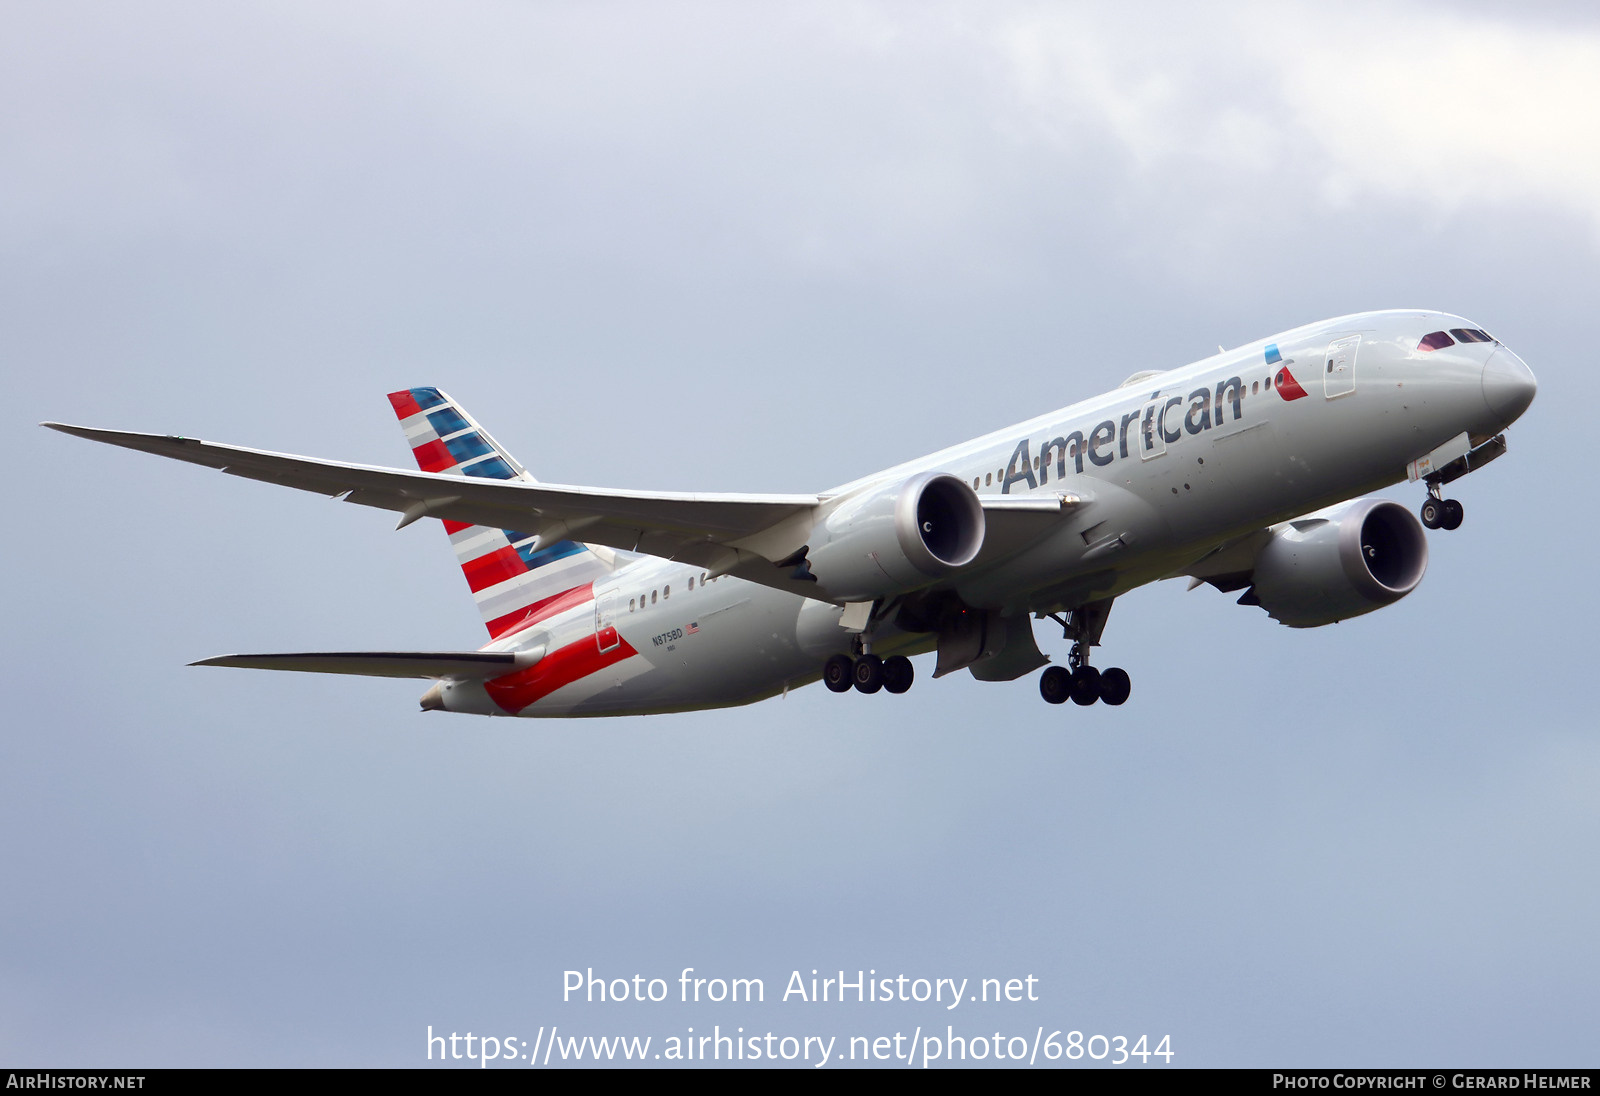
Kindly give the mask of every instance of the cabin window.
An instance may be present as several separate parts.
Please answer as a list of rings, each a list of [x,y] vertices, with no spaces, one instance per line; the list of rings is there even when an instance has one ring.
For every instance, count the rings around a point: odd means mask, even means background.
[[[984,478],[984,482],[985,486],[992,485],[992,474],[986,473]]]
[[[652,591],[650,596],[651,604],[655,604],[657,601],[657,591]]]
[[[663,589],[662,595],[664,599],[670,597],[670,585],[666,585]]]
[[[630,597],[629,606],[629,611],[634,613],[636,604],[636,599]]]

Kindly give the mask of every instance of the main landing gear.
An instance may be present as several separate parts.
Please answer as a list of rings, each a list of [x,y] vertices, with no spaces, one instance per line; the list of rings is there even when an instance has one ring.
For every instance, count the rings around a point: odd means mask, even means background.
[[[1047,667],[1040,678],[1040,691],[1043,699],[1052,704],[1060,704],[1069,699],[1081,706],[1093,705],[1097,700],[1113,706],[1122,705],[1131,695],[1131,679],[1124,669],[1112,667],[1102,672],[1084,662],[1080,662],[1077,647],[1068,661],[1073,663],[1073,669],[1057,666]]]
[[[914,669],[909,659],[903,656],[890,656],[887,660],[869,653],[853,659],[843,654],[837,654],[829,658],[823,667],[823,681],[829,690],[838,693],[849,691],[852,687],[862,693],[870,694],[883,690],[893,694],[902,694],[909,690],[914,680]]]
[[[1088,706],[1100,701],[1116,707],[1127,701],[1131,693],[1131,678],[1122,668],[1111,668],[1101,671],[1089,665],[1089,652],[1103,631],[1110,606],[1110,599],[1074,610],[1065,618],[1052,613],[1050,617],[1063,626],[1064,637],[1074,640],[1067,667],[1053,666],[1046,668],[1040,678],[1040,693],[1046,702],[1060,705],[1069,699],[1081,706]]]
[[[1451,499],[1442,499],[1439,485],[1435,483],[1428,483],[1429,497],[1420,508],[1420,518],[1425,528],[1452,530],[1457,529],[1462,523],[1464,516],[1464,508],[1459,501]]]

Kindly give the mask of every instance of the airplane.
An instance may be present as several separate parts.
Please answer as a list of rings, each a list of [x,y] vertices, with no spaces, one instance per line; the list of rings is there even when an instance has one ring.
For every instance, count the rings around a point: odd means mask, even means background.
[[[309,652],[218,656],[193,665],[432,679],[420,708],[494,716],[561,717],[667,713],[748,704],[820,680],[833,692],[905,693],[916,677],[910,655],[935,653],[934,678],[965,669],[979,681],[1014,681],[1037,670],[1045,702],[1120,705],[1132,695],[1127,672],[1090,665],[1115,598],[1154,580],[1188,577],[1190,590],[1206,583],[1292,628],[1316,627],[1372,612],[1411,593],[1427,569],[1427,529],[1456,530],[1465,511],[1441,489],[1506,452],[1505,431],[1532,403],[1537,380],[1518,355],[1469,320],[1441,312],[1406,310],[1362,313],[1309,324],[1167,371],[1137,371],[1115,390],[816,494],[709,494],[649,492],[539,483],[444,391],[422,386],[389,394],[419,471],[345,463],[161,435],[42,423],[53,430],[400,513],[397,530],[426,517],[442,521],[490,638],[480,650],[435,652]],[[1053,664],[1035,642],[1033,619],[1053,620],[1070,646],[1065,666]],[[1425,486],[1419,517],[1395,501],[1365,496],[1405,480]]]

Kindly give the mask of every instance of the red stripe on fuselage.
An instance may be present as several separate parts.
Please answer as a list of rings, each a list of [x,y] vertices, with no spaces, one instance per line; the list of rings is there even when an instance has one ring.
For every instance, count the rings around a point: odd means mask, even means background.
[[[484,688],[497,705],[514,715],[556,690],[638,654],[625,640],[620,640],[615,648],[604,652],[599,651],[594,635],[590,634],[571,644],[548,654],[533,666],[485,683]]]
[[[464,563],[462,567],[470,588],[474,593],[527,572],[528,568],[514,548],[509,545]]]
[[[422,409],[416,402],[409,390],[403,390],[388,394],[388,398],[398,417],[402,421],[410,417],[421,413]]]
[[[420,469],[426,472],[441,472],[455,465],[456,461],[443,442],[436,439],[413,449],[414,456]]]
[[[593,599],[593,583],[591,582],[543,599],[489,622],[487,627],[492,638],[498,639]]]

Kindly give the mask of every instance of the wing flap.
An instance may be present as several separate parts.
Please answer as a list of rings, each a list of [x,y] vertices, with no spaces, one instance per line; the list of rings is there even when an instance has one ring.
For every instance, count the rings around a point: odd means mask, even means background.
[[[501,676],[534,664],[543,656],[543,645],[531,650],[514,652],[324,652],[223,655],[198,661],[189,665],[339,674],[378,677],[438,679],[483,679]]]

